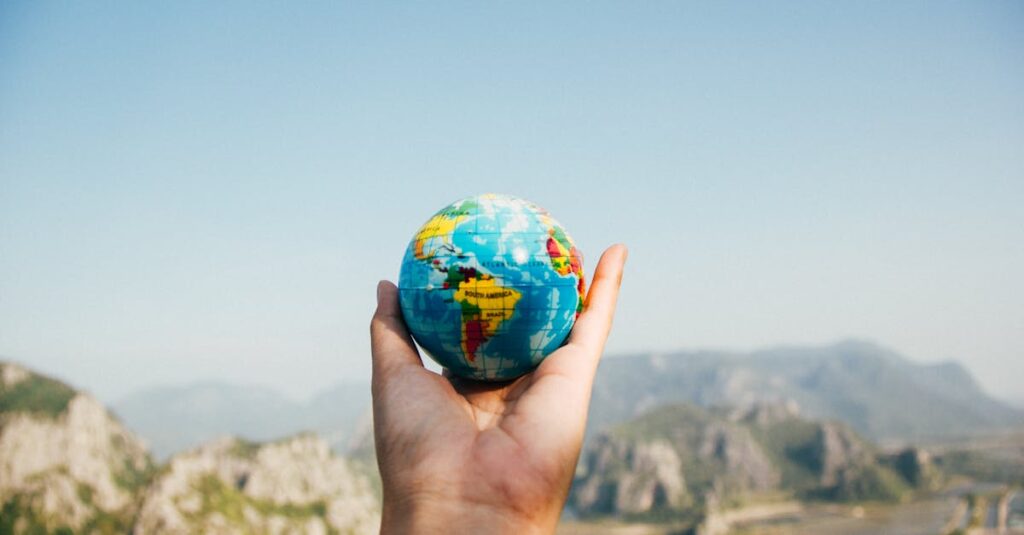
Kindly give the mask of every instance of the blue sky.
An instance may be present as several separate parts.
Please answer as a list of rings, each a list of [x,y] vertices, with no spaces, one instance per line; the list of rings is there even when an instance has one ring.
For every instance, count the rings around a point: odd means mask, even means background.
[[[466,195],[494,190],[525,197],[549,208],[576,238],[592,266],[603,247],[622,240],[632,251],[610,353],[706,347],[747,349],[783,343],[825,343],[844,337],[868,337],[923,361],[958,358],[993,392],[1009,396],[1020,390],[1024,363],[1024,5],[1012,2],[704,3],[415,4],[83,3],[4,2],[0,7],[0,353],[92,390],[107,400],[148,385],[211,379],[268,384],[298,397],[338,380],[367,377],[367,324],[378,278],[396,278],[401,254],[416,228],[437,208]]]

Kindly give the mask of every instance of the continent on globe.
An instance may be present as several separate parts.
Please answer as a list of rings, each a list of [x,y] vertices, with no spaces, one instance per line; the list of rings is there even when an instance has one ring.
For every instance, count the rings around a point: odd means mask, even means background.
[[[548,254],[551,260],[552,267],[561,275],[578,274],[578,291],[581,298],[578,303],[577,316],[582,312],[584,289],[584,279],[582,269],[582,259],[571,240],[561,227],[548,216],[544,215],[545,222],[549,227],[549,237],[546,243]]]
[[[457,224],[468,215],[468,210],[472,206],[467,206],[459,210],[443,210],[435,215],[425,224],[421,228],[414,239],[416,258],[423,260],[430,256],[425,251],[429,242],[432,246],[431,250],[446,244],[450,245],[450,238]]]
[[[494,335],[504,321],[511,319],[515,310],[515,306],[521,297],[521,293],[511,288],[504,288],[491,276],[477,273],[473,267],[465,270],[467,277],[458,283],[458,288],[454,294],[454,300],[461,304],[463,333],[462,337],[464,354],[470,362],[475,362],[476,350]]]
[[[434,214],[413,237],[406,251],[399,279],[400,301],[405,320],[414,339],[431,357],[455,375],[482,380],[508,380],[528,372],[564,343],[582,308],[585,289],[582,258],[571,237],[549,213],[533,203],[510,196],[486,194],[457,201]]]

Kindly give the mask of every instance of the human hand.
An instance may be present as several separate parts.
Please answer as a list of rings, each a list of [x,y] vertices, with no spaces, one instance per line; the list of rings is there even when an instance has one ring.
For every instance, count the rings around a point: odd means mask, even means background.
[[[376,452],[383,485],[382,533],[553,533],[571,484],[582,441],[593,380],[611,326],[627,251],[624,245],[616,245],[605,251],[598,264],[584,307],[569,337],[568,343],[544,359],[536,370],[508,383],[486,383],[439,375],[425,369],[402,318],[396,286],[383,280],[377,287],[378,307],[371,324],[373,367],[372,390]]]

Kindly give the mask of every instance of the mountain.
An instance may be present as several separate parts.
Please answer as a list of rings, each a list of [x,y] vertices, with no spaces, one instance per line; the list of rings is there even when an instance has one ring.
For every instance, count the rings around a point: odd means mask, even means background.
[[[369,480],[361,475],[346,461],[333,455],[326,442],[314,435],[308,434],[264,444],[253,443],[233,438],[223,438],[173,457],[145,492],[134,532],[139,535],[162,533],[294,533],[325,534],[329,533],[370,534],[379,530],[379,504]]]
[[[876,440],[910,441],[984,432],[1024,423],[1024,412],[989,397],[960,364],[917,364],[888,349],[864,341],[847,341],[823,347],[783,347],[747,353],[702,351],[603,359],[595,382],[591,408],[591,433],[628,419],[658,405],[685,402],[707,407],[720,406],[744,407],[758,402],[793,400],[811,417],[838,420],[850,424],[856,431]]]
[[[0,362],[0,533],[49,532],[67,531],[115,533],[128,531],[138,506],[138,493],[152,469],[151,460],[141,441],[128,431],[96,400],[58,381],[35,374],[15,364]]]
[[[34,373],[16,364],[0,363],[0,534],[69,533],[135,533],[139,535],[173,533],[344,533],[356,535],[375,533],[379,525],[379,489],[365,462],[347,460],[332,453],[327,442],[310,433],[262,443],[225,436],[174,456],[163,466],[155,466],[142,441],[92,397],[58,381]],[[287,416],[272,395],[251,392],[233,399],[282,417]],[[200,407],[213,406],[226,413],[221,396],[198,394],[189,399]],[[189,414],[179,409],[189,405],[170,396],[164,400],[173,407],[167,414]],[[320,401],[329,404],[339,397],[324,396]]]
[[[704,406],[746,407],[752,403],[795,400],[807,416],[843,421],[868,438],[902,443],[984,432],[1024,423],[1024,412],[987,396],[963,367],[954,363],[918,365],[894,352],[868,342],[848,341],[822,347],[779,347],[745,354],[709,351],[607,358],[602,361],[594,387],[588,438],[608,426],[633,417],[657,405],[686,402]],[[225,434],[259,441],[272,440],[305,431],[314,431],[327,440],[335,452],[347,454],[364,441],[369,417],[370,396],[368,383],[342,383],[313,395],[308,402],[295,402],[268,388],[210,382],[145,389],[118,401],[112,406],[128,427],[146,439],[159,460]]]
[[[706,409],[693,405],[665,405],[607,430],[591,441],[584,451],[569,503],[579,515],[614,515],[630,517],[690,518],[697,521],[719,507],[744,503],[764,496],[774,500],[780,495],[828,501],[897,500],[913,489],[932,489],[939,483],[939,476],[926,453],[911,449],[895,454],[882,454],[844,424],[800,419],[795,404],[757,404],[743,410]]]
[[[257,441],[272,440],[311,430],[327,439],[336,452],[343,453],[348,450],[349,442],[361,419],[367,418],[370,404],[369,385],[362,383],[343,383],[317,393],[306,403],[297,403],[268,388],[256,386],[243,386],[217,382],[206,382],[188,385],[151,388],[139,391],[116,402],[112,408],[131,429],[145,438],[158,458],[165,459],[172,454],[225,435],[234,435]]]

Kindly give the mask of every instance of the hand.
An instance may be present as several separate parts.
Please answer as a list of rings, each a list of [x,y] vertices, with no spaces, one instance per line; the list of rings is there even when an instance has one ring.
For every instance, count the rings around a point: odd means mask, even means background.
[[[426,370],[402,319],[396,286],[383,280],[378,287],[378,306],[371,325],[373,365],[372,387],[376,452],[383,485],[382,534],[443,533],[553,533],[571,484],[584,433],[592,383],[612,322],[627,251],[621,244],[608,248],[599,261],[583,311],[572,330],[568,343],[547,357],[534,372],[507,383],[486,383],[439,375]]]

